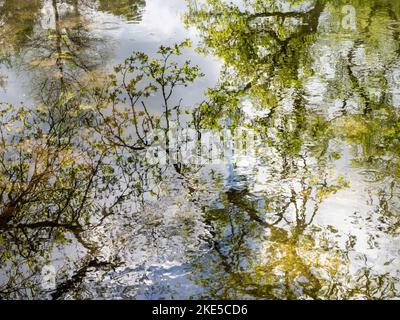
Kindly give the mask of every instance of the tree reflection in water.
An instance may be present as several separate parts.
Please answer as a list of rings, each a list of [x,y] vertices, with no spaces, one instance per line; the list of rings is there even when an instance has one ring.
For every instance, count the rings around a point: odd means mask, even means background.
[[[208,1],[206,5],[192,8],[186,18],[188,24],[193,24],[202,31],[205,50],[224,59],[226,69],[219,87],[212,95],[211,103],[205,104],[204,113],[214,112],[212,123],[220,115],[230,111],[237,120],[242,118],[243,102],[252,107],[253,114],[268,108],[268,113],[255,119],[255,128],[265,134],[265,140],[280,158],[261,161],[268,167],[282,161],[281,170],[267,170],[266,198],[287,203],[283,216],[290,216],[290,220],[282,219],[278,225],[257,233],[260,237],[257,254],[248,247],[253,256],[249,259],[244,258],[243,247],[236,242],[239,254],[235,256],[232,245],[225,245],[226,252],[217,249],[219,259],[224,261],[237,258],[236,264],[228,263],[229,269],[216,264],[219,276],[201,279],[212,289],[210,297],[229,298],[249,297],[268,298],[392,298],[397,296],[398,270],[377,271],[375,251],[382,245],[378,239],[386,235],[367,231],[369,253],[360,248],[362,240],[329,226],[321,229],[314,221],[318,216],[323,200],[342,190],[359,184],[358,179],[369,180],[372,173],[375,185],[363,186],[371,195],[366,201],[385,205],[372,212],[355,213],[367,221],[387,221],[386,215],[390,214],[392,224],[396,219],[384,201],[377,199],[388,194],[386,185],[390,185],[393,202],[396,194],[398,157],[386,134],[397,140],[397,121],[396,84],[391,80],[398,61],[398,32],[389,26],[398,19],[399,7],[389,2],[373,1],[353,4],[358,14],[357,27],[360,32],[341,30],[340,8],[347,4],[327,1],[305,2],[302,8],[299,3],[263,2],[244,2],[238,6],[220,1]],[[233,197],[229,189],[223,196],[222,207],[218,216],[242,215],[245,210],[241,200],[246,194]],[[346,174],[354,180],[348,181],[341,176],[332,184],[331,172],[337,172],[342,158],[351,159],[351,167],[362,167],[360,175]],[[227,224],[220,226],[223,241],[228,240],[224,231],[227,227],[232,235],[235,228]],[[273,207],[268,210],[260,210],[260,215],[274,215],[280,211]],[[292,189],[285,196],[278,187]],[[269,207],[274,200],[263,200]],[[246,239],[248,233],[244,231],[240,238]],[[375,54],[378,45],[382,54]],[[237,225],[238,231],[243,224],[241,220]],[[391,262],[385,261],[379,262],[386,266]],[[255,202],[257,197],[246,195]],[[289,4],[291,8],[279,9]],[[373,126],[380,134],[374,134]],[[377,187],[384,190],[374,192]]]
[[[209,0],[202,4],[189,2],[185,22],[200,31],[202,51],[222,59],[223,67],[218,85],[209,89],[206,100],[188,109],[176,93],[177,88],[190,85],[202,76],[199,67],[181,60],[191,41],[168,47],[162,46],[154,57],[137,51],[115,68],[113,74],[98,81],[95,71],[107,55],[101,39],[93,37],[79,9],[91,1],[68,2],[74,10],[61,14],[57,1],[49,2],[55,18],[54,27],[30,34],[26,45],[16,39],[7,39],[5,52],[26,46],[31,67],[38,78],[33,87],[41,103],[35,108],[2,104],[1,117],[0,243],[1,249],[0,298],[109,298],[316,299],[386,299],[399,297],[398,243],[399,125],[397,80],[399,52],[397,23],[400,7],[390,1],[352,1],[357,17],[355,26],[351,28],[342,23],[348,12],[341,9],[349,3],[338,1],[235,1]],[[206,133],[211,132],[223,140],[230,136],[237,141],[221,163],[204,163],[186,157],[185,150],[194,144],[197,153],[205,152],[202,146]],[[124,7],[145,6],[141,1],[123,1],[114,8],[99,0],[97,9],[130,18],[141,10],[124,14]],[[49,290],[43,289],[41,272],[47,264],[57,269],[57,286]],[[193,142],[178,134],[179,141],[171,139],[172,130],[181,134],[190,128],[195,133]],[[256,137],[253,145],[242,135],[244,131]],[[21,24],[36,24],[31,17]]]

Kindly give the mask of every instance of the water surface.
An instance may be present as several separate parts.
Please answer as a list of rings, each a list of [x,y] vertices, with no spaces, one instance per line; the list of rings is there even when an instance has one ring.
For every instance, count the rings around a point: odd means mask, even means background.
[[[364,299],[400,299],[399,141],[400,71],[400,2],[386,0],[346,1],[237,0],[233,1],[135,0],[103,1],[0,0],[0,143],[0,195],[0,298],[7,299]],[[116,84],[122,83],[121,68],[112,69],[137,51],[144,52],[150,59],[159,59],[158,46],[172,46],[189,38],[193,46],[172,52],[173,60],[180,66],[187,59],[205,75],[196,77],[182,69],[186,86],[176,86],[167,104],[160,90],[141,96],[133,110],[128,97],[137,89],[113,86],[108,76],[117,73]],[[158,77],[146,75],[137,85],[139,91]],[[129,69],[128,80],[136,72],[146,72]],[[161,145],[158,137],[169,137]]]

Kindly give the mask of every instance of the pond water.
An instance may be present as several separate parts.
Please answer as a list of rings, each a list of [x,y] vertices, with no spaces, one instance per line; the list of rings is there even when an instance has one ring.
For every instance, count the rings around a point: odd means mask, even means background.
[[[388,0],[305,1],[279,0],[0,0],[0,299],[400,299],[400,2]]]

